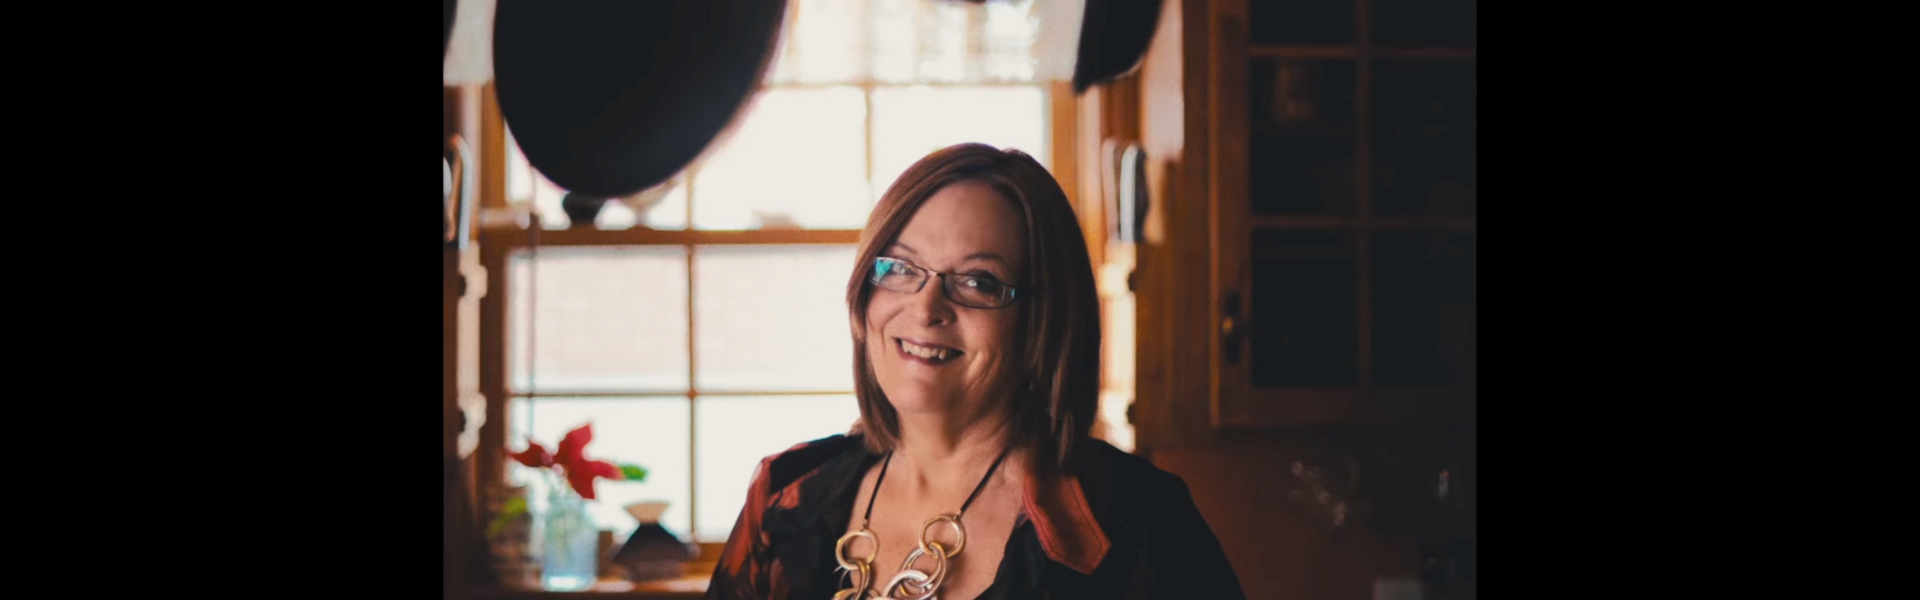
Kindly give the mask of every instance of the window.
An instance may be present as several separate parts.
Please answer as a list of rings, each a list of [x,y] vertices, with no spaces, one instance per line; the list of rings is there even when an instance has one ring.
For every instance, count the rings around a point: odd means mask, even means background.
[[[509,142],[507,192],[510,202],[532,205],[542,215],[544,230],[512,238],[507,267],[489,271],[507,277],[508,450],[522,449],[529,436],[547,445],[583,422],[595,425],[590,457],[642,464],[651,471],[646,482],[600,483],[594,517],[622,541],[637,525],[622,506],[647,499],[669,502],[662,524],[703,544],[724,541],[735,522],[757,460],[803,441],[845,432],[856,418],[844,294],[858,235],[874,203],[904,168],[938,147],[970,141],[1020,149],[1051,165],[1052,105],[1056,79],[1041,61],[1047,51],[1036,35],[1047,15],[1030,0],[977,4],[912,0],[800,0],[768,82],[721,145],[676,178],[660,201],[640,211],[610,201],[591,228],[572,228],[559,206],[564,193],[536,173]],[[513,481],[537,483],[513,472]]]

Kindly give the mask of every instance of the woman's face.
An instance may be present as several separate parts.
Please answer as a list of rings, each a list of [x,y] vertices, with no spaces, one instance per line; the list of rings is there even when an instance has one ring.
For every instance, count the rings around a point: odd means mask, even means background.
[[[977,308],[960,305],[946,295],[943,276],[933,275],[913,294],[876,287],[869,298],[866,351],[876,379],[892,406],[901,413],[982,413],[1009,396],[1011,375],[1017,369],[1013,358],[1020,344],[1014,337],[1025,298],[1001,308]],[[960,181],[940,189],[917,210],[893,244],[881,251],[881,256],[901,260],[924,269],[947,274],[987,277],[1020,289],[1027,282],[1024,220],[1013,203],[982,182]]]

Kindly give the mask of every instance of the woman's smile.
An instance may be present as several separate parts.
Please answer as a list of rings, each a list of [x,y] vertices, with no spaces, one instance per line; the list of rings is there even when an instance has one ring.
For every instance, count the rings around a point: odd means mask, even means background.
[[[935,367],[948,365],[965,353],[961,350],[947,346],[895,337],[896,344],[902,359],[911,362],[915,362]]]

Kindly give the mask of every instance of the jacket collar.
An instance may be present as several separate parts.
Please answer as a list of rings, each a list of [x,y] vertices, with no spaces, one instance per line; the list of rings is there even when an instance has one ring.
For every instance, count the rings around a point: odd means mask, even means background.
[[[1111,541],[1094,516],[1080,477],[1066,474],[1028,475],[1022,503],[1023,512],[1034,524],[1042,546],[1049,559],[1083,574],[1091,575],[1111,548]]]
[[[1091,575],[1112,547],[1112,542],[1094,514],[1081,476],[1098,474],[1036,473],[1029,470],[1023,483],[1022,516],[1033,524],[1041,546],[1049,559],[1082,574]],[[787,483],[772,495],[768,513],[788,512],[786,515],[767,514],[767,524],[836,523],[842,519],[832,517],[835,510],[844,510],[850,492],[855,490],[867,469],[879,456],[867,452],[857,436],[849,436],[847,449]],[[812,493],[800,493],[803,483]]]

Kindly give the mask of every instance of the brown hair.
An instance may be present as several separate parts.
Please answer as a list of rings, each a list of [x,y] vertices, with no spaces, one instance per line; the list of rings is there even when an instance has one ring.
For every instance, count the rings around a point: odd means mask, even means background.
[[[1098,402],[1100,315],[1090,259],[1075,213],[1055,179],[1032,156],[1015,149],[1000,150],[983,144],[960,144],[936,151],[907,168],[878,201],[861,236],[853,272],[847,290],[853,336],[855,389],[866,443],[875,453],[890,450],[898,444],[899,418],[873,375],[866,344],[867,307],[874,288],[869,279],[873,261],[895,241],[920,206],[943,187],[961,181],[982,181],[1016,206],[1025,219],[1027,254],[1026,277],[1015,305],[1026,304],[1016,339],[1026,340],[1012,365],[1017,397],[1009,404],[1012,442],[1032,453],[1036,461],[1067,467],[1079,445],[1089,434]]]

